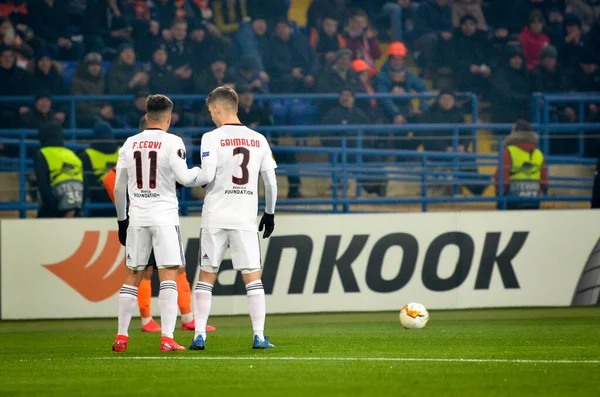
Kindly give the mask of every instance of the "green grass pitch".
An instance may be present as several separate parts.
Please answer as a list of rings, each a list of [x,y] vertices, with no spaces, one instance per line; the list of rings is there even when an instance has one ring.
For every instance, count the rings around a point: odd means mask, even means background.
[[[141,333],[138,319],[133,320],[128,351],[122,354],[111,352],[117,320],[91,320],[0,322],[0,396],[198,396],[208,397],[227,396],[510,396],[600,396],[600,308],[563,308],[558,309],[534,309],[447,311],[433,311],[427,328],[423,330],[404,330],[399,324],[398,313],[281,315],[267,317],[268,334],[277,348],[265,351],[251,350],[250,320],[245,316],[211,318],[209,322],[217,327],[217,331],[209,334],[206,351],[176,353],[159,353],[159,335]],[[188,347],[193,333],[176,331],[176,341]]]

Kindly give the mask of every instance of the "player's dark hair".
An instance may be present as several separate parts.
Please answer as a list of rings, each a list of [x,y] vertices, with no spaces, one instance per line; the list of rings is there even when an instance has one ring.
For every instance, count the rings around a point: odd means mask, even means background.
[[[226,86],[219,86],[212,91],[206,98],[207,107],[218,102],[223,105],[230,107],[233,109],[237,109],[238,105],[238,96],[236,92],[233,88]]]
[[[167,96],[159,94],[147,96],[146,105],[146,109],[149,120],[156,121],[161,121],[172,112],[173,107],[173,103]]]
[[[139,128],[138,128],[140,132],[146,130],[147,128],[147,121],[145,115],[141,117],[139,121]]]

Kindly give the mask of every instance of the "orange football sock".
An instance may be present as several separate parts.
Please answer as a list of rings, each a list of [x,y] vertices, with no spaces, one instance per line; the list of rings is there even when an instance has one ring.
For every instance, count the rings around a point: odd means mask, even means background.
[[[192,310],[191,307],[191,294],[189,282],[188,282],[186,273],[184,272],[177,277],[178,304],[182,317],[184,316],[191,315]]]
[[[151,308],[150,310],[151,302],[151,297],[152,293],[151,288],[151,281],[143,279],[140,284],[138,288],[138,303],[140,314],[142,318],[151,318]]]

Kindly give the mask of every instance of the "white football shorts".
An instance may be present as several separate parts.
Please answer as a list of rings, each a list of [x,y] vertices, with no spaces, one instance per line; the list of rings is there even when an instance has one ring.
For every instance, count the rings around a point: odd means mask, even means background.
[[[244,273],[249,273],[261,270],[261,256],[258,232],[243,230],[219,229],[202,228],[200,235],[199,264],[202,270],[213,273],[217,273],[226,251],[229,247],[234,270],[235,269]]]
[[[179,226],[171,225],[169,226],[130,226],[127,231],[126,250],[126,266],[134,270],[143,270],[148,264],[149,257],[153,249],[158,268],[175,267],[180,267],[185,266],[185,259],[179,230]]]

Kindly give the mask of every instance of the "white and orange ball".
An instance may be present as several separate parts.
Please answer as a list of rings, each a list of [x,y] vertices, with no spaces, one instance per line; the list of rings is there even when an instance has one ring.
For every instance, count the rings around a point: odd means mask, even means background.
[[[399,318],[402,325],[405,329],[420,329],[424,328],[427,324],[429,320],[429,314],[427,310],[424,305],[417,303],[413,302],[403,306],[400,312]]]

